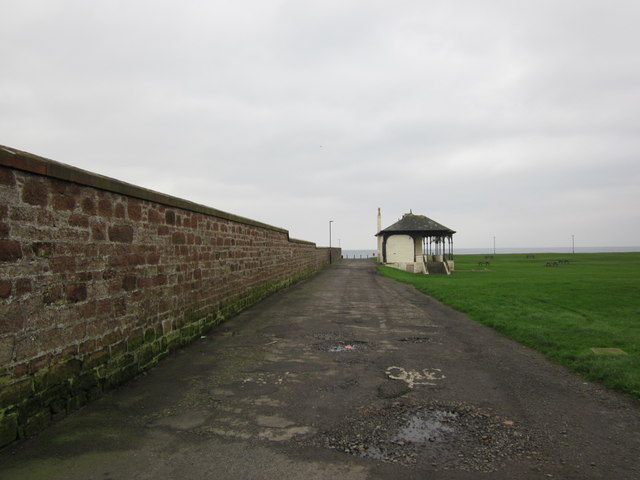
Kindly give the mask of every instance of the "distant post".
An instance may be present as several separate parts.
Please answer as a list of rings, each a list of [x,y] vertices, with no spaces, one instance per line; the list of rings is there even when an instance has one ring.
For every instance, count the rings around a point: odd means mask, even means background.
[[[574,236],[574,234],[572,234],[572,253],[575,254]]]
[[[330,220],[329,223],[329,262],[331,265],[332,261],[332,249],[331,251],[332,237],[331,228],[333,220]]]
[[[493,253],[495,256],[496,252],[496,238],[497,237],[493,236]]]

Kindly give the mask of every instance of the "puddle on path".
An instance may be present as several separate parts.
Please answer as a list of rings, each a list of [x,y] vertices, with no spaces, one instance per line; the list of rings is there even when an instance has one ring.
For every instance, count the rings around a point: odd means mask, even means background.
[[[399,430],[395,437],[393,437],[393,441],[399,441],[419,443],[439,441],[443,439],[444,435],[448,433],[454,432],[453,423],[458,417],[457,413],[441,410],[430,411],[428,415],[411,415],[406,422]]]
[[[509,458],[536,454],[536,443],[533,435],[523,433],[522,429],[515,423],[481,411],[473,407],[461,404],[436,404],[406,405],[396,401],[391,406],[361,410],[333,428],[325,431],[310,440],[311,444],[329,448],[352,455],[375,459],[380,461],[410,465],[426,465],[433,469],[441,470],[456,469],[470,471],[494,471]]]

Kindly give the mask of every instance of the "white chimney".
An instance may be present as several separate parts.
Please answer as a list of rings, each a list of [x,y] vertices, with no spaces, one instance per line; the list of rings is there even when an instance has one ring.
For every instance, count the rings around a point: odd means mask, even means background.
[[[382,236],[378,236],[377,239],[377,246],[378,262],[382,262],[383,257],[382,253]],[[377,233],[379,233],[382,229],[381,209],[379,208],[378,207],[377,222]]]

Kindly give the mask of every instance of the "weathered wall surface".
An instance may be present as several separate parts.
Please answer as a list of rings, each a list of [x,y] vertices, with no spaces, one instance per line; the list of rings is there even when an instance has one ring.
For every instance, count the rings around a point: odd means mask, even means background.
[[[330,250],[289,238],[288,231],[136,187],[6,147],[0,147],[0,447],[39,430],[54,418],[79,407],[159,361],[172,350],[188,342],[225,318],[280,288],[313,273],[329,263]],[[340,257],[340,249],[331,250],[335,260]]]

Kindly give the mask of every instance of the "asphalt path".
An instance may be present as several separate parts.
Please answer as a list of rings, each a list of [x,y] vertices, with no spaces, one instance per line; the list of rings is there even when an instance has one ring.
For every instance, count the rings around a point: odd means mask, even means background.
[[[189,346],[174,353],[150,371],[51,426],[38,436],[0,451],[0,480],[248,479],[540,479],[640,479],[640,409],[637,402],[582,379],[527,348],[504,337],[406,285],[381,277],[369,260],[344,260],[226,321]]]

